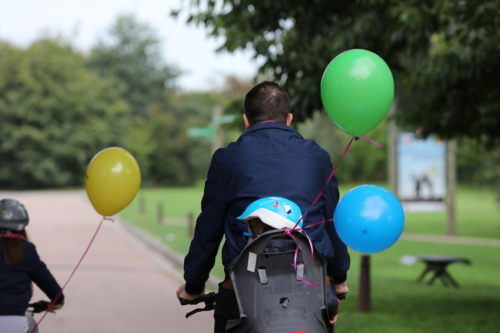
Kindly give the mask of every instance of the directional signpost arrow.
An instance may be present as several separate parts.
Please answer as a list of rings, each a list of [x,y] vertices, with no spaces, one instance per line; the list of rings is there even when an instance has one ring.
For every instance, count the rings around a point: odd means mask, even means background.
[[[212,141],[215,137],[215,129],[212,127],[192,127],[187,130],[187,135],[194,138],[205,137],[209,138]]]
[[[212,119],[208,127],[192,127],[187,130],[187,136],[194,138],[200,138],[204,137],[209,139],[212,144],[212,150],[214,151],[222,146],[222,137],[219,128],[220,125],[226,123],[231,123],[236,119],[236,115],[222,115],[222,108],[219,106],[215,106],[213,112]]]

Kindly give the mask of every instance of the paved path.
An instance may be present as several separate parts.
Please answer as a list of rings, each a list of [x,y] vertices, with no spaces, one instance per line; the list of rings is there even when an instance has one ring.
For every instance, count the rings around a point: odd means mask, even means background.
[[[168,262],[153,254],[122,229],[119,224],[106,221],[88,254],[66,289],[66,305],[55,315],[49,314],[40,326],[40,333],[116,333],[143,333],[168,332],[185,333],[211,332],[213,325],[212,312],[201,313],[185,320],[185,313],[191,310],[191,306],[181,307],[175,296],[175,291],[180,284],[180,273]],[[29,237],[35,244],[42,259],[62,286],[86,248],[101,219],[91,206],[83,191],[58,192],[47,191],[45,192],[0,192],[0,197],[9,197],[17,199],[24,203],[30,214],[30,223],[27,229]],[[45,295],[37,289],[32,300],[46,299]]]

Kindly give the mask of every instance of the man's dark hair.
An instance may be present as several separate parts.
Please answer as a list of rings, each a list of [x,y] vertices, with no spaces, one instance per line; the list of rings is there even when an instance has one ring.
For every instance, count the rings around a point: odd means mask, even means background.
[[[268,120],[273,120],[281,123],[286,124],[288,114],[290,113],[290,103],[288,94],[277,84],[273,82],[264,81],[251,89],[246,95],[244,103],[244,111],[251,125]]]

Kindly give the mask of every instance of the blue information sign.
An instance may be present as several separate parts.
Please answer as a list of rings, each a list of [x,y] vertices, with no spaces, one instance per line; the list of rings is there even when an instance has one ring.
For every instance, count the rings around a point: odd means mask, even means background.
[[[424,212],[437,211],[444,211],[446,208],[444,201],[446,194],[446,143],[434,137],[429,137],[426,139],[418,139],[414,133],[400,133],[398,136],[397,155],[398,185],[398,196],[402,203],[405,211],[420,211]]]

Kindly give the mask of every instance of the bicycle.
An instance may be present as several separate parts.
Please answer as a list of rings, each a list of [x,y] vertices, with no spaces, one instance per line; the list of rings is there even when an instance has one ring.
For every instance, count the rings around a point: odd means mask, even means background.
[[[266,332],[270,333],[283,332],[334,333],[335,327],[328,323],[329,319],[337,314],[337,306],[329,313],[326,302],[326,283],[325,276],[326,264],[320,254],[316,254],[307,269],[305,264],[312,256],[312,250],[306,237],[298,233],[294,235],[301,251],[289,251],[277,253],[264,253],[264,248],[271,238],[282,235],[283,231],[279,230],[274,230],[264,233],[246,246],[236,261],[230,272],[231,278],[238,301],[240,315],[239,319],[229,320],[225,328],[231,332]],[[181,305],[205,303],[205,307],[195,309],[187,314],[186,319],[197,312],[215,310],[216,293],[212,292],[192,301],[180,300]],[[338,294],[336,298],[345,300],[346,294]],[[290,264],[297,262],[297,270]],[[250,271],[249,262],[253,264]],[[257,257],[251,261],[252,256]]]
[[[26,312],[29,323],[29,328],[27,332],[28,333],[39,333],[38,327],[33,331],[34,327],[36,326],[36,322],[34,318],[34,314],[37,313],[41,313],[47,311],[48,308],[50,304],[50,302],[42,300],[39,301],[34,303],[32,303],[28,304],[28,308]],[[50,312],[55,314],[54,310],[50,311]]]

